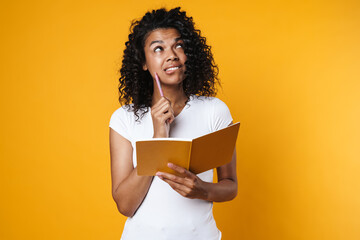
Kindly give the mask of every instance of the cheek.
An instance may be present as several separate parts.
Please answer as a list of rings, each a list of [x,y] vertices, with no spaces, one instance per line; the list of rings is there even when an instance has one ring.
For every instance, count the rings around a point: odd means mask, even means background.
[[[184,64],[187,59],[187,57],[183,51],[182,56],[182,57]]]
[[[158,65],[158,59],[152,56],[145,56],[146,64],[149,69],[153,69],[157,67],[156,66]]]

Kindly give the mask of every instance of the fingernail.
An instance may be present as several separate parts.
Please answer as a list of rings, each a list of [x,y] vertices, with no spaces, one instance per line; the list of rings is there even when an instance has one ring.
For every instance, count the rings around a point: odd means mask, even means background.
[[[157,172],[159,173],[156,173],[156,176],[162,180],[163,180],[163,175],[162,177],[161,173]]]

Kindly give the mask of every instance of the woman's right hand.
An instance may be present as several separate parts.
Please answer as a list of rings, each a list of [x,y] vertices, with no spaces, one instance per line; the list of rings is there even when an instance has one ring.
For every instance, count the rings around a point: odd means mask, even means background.
[[[174,120],[174,112],[171,106],[171,102],[166,98],[165,97],[161,97],[159,101],[152,106],[151,110],[151,114],[153,122],[154,132],[154,138],[167,138],[169,137],[170,125]]]

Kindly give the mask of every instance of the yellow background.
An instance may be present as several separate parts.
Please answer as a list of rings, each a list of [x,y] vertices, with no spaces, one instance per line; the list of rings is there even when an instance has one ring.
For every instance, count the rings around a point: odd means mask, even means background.
[[[239,190],[236,200],[226,203],[215,203],[214,208],[215,217],[225,239],[265,240],[360,240],[360,93],[360,1],[263,1],[259,0],[251,1],[116,1],[44,1],[29,1],[8,1],[1,3],[0,14],[1,90],[0,201],[0,239],[119,239],[125,219],[118,212],[111,196],[108,124],[112,112],[119,107],[117,100],[117,79],[123,50],[131,20],[140,17],[148,10],[162,6],[171,7],[180,5],[192,16],[213,49],[215,59],[219,66],[223,87],[218,96],[229,105],[235,121],[242,121],[237,147]]]

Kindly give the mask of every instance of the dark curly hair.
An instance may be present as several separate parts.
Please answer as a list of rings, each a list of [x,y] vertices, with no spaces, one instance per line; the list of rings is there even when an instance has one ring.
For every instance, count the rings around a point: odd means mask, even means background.
[[[201,36],[201,31],[195,28],[192,17],[186,16],[186,11],[180,11],[180,6],[168,11],[164,9],[153,10],[146,13],[140,21],[134,19],[130,28],[129,40],[125,43],[126,47],[123,54],[122,66],[120,70],[121,77],[119,79],[119,103],[127,105],[129,110],[133,110],[138,120],[147,112],[152,103],[153,87],[153,81],[149,71],[143,71],[143,65],[145,62],[144,43],[151,30],[173,28],[179,32],[184,43],[184,52],[187,57],[186,65],[185,78],[182,85],[185,94],[189,99],[190,95],[215,96],[216,92],[215,83],[219,84],[218,75],[218,68],[214,61],[211,51],[211,47],[206,44],[206,38]],[[133,103],[132,107],[128,106]]]

